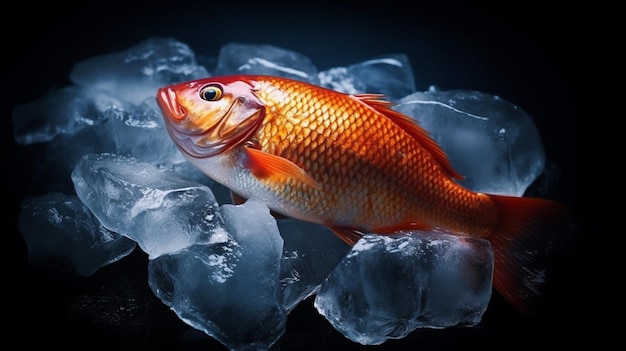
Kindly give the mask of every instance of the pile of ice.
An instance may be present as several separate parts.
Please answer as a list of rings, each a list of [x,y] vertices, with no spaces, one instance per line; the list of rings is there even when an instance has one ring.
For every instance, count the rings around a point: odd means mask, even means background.
[[[185,162],[168,136],[155,101],[156,89],[164,85],[209,76],[236,74],[266,74],[294,78],[348,93],[384,93],[397,104],[394,108],[418,119],[444,148],[456,169],[466,176],[465,186],[479,191],[521,196],[544,169],[544,149],[531,117],[520,108],[496,96],[476,91],[416,91],[412,70],[404,54],[389,54],[346,66],[319,70],[307,56],[270,45],[229,44],[223,47],[211,65],[202,66],[189,46],[174,39],[152,38],[124,51],[99,56],[76,64],[70,77],[73,84],[13,109],[15,140],[22,144],[45,143],[45,151],[37,161],[33,179],[42,195],[23,200],[19,224],[28,248],[30,264],[40,267],[57,267],[85,276],[128,255],[137,245],[149,255],[149,284],[154,293],[187,324],[210,335],[232,350],[269,349],[283,334],[288,314],[303,300],[314,295],[316,308],[345,337],[362,344],[380,344],[391,338],[401,338],[416,329],[479,324],[491,296],[493,253],[488,241],[421,232],[385,237],[366,235],[351,249],[324,227],[291,219],[275,219],[265,205],[252,200],[240,205],[231,205],[228,191]]]

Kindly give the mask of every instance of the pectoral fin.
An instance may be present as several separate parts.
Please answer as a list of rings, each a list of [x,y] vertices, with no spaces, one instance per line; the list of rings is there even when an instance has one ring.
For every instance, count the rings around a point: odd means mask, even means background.
[[[284,181],[283,178],[289,177],[297,180],[315,188],[319,189],[320,185],[305,171],[300,167],[289,160],[279,156],[274,155],[252,147],[245,147],[246,157],[244,166],[250,170],[254,176],[260,179],[270,179],[279,182]]]

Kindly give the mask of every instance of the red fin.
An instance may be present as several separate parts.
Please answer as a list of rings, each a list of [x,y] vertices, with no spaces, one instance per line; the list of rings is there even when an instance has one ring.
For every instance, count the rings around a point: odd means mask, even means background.
[[[397,124],[419,142],[442,166],[445,172],[451,177],[457,179],[465,178],[457,172],[452,166],[443,150],[434,139],[432,139],[428,131],[419,126],[415,120],[410,117],[391,109],[392,103],[388,101],[384,100],[384,95],[378,94],[355,94],[354,97],[383,114]]]
[[[275,177],[279,178],[288,177],[293,178],[314,188],[320,188],[320,186],[312,177],[296,164],[282,157],[274,155],[252,147],[246,147],[245,150],[247,154],[247,161],[245,165],[256,177],[262,179]]]
[[[331,231],[340,238],[348,245],[353,246],[364,234],[358,230],[346,227],[337,227],[327,226]]]
[[[511,197],[495,195],[490,195],[499,208],[502,214],[502,221],[499,227],[489,238],[494,250],[494,272],[493,285],[496,290],[519,311],[529,316],[536,315],[541,309],[541,305],[547,285],[551,277],[551,272],[559,255],[558,251],[565,242],[566,236],[571,229],[567,209],[564,205],[544,199]]]

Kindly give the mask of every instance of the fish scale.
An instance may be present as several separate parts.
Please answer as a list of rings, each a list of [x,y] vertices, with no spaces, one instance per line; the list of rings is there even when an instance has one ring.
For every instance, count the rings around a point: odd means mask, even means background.
[[[428,190],[445,185],[432,181],[433,176],[414,177],[420,169],[441,173],[432,159],[421,152],[421,146],[389,119],[347,95],[338,96],[324,89],[297,89],[298,82],[272,81],[261,83],[256,94],[266,107],[267,113],[264,122],[254,138],[258,141],[263,151],[283,157],[300,166],[324,187],[324,193],[289,180],[290,189],[298,189],[285,195],[286,200],[307,207],[300,209],[315,213],[326,213],[329,207],[338,214],[331,224],[364,223],[369,228],[385,228],[409,219],[424,208],[419,205],[442,193]],[[353,204],[361,202],[363,210],[356,213]],[[426,201],[417,201],[425,196],[418,194],[419,189],[425,189]],[[273,184],[274,191],[280,192],[281,184]],[[301,196],[306,193],[308,201],[303,203]],[[464,203],[458,202],[452,206],[463,207]],[[275,94],[276,91],[284,91],[290,94]],[[325,106],[324,111],[320,110],[319,106]]]

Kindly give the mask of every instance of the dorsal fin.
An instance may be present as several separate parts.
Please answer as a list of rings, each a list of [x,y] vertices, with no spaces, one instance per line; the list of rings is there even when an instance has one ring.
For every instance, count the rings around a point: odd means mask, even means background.
[[[387,117],[399,126],[419,142],[428,152],[432,154],[435,160],[440,163],[444,171],[451,177],[460,180],[465,178],[455,170],[450,163],[445,152],[441,148],[425,129],[418,125],[416,121],[410,117],[394,110],[390,108],[394,103],[386,100],[384,95],[380,94],[356,94],[351,95]]]

